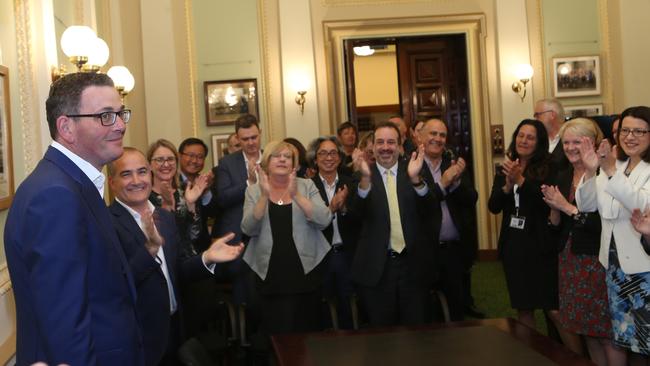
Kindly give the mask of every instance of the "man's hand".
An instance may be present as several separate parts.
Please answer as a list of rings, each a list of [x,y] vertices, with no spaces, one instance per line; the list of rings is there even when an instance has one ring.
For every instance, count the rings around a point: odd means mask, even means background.
[[[157,230],[155,223],[155,214],[148,209],[141,215],[141,219],[143,226],[144,233],[147,238],[145,243],[145,247],[150,254],[155,258],[161,246],[164,244],[164,240]]]
[[[458,181],[459,181],[466,167],[466,163],[465,163],[464,159],[460,158],[456,161],[452,160],[451,164],[443,174],[442,174],[440,182],[441,187],[444,189]]]
[[[331,212],[334,213],[344,208],[345,202],[347,198],[348,194],[348,189],[346,185],[343,185],[336,193],[332,198],[330,202],[329,207]]]
[[[231,232],[223,237],[215,239],[209,248],[202,254],[204,263],[208,265],[230,261],[234,260],[243,252],[244,246],[242,242],[236,245],[230,245],[226,243],[235,237],[235,234]]]
[[[412,184],[418,184],[422,181],[419,175],[423,165],[424,161],[424,144],[419,144],[417,152],[414,151],[411,156],[410,160],[408,164],[407,171]]]

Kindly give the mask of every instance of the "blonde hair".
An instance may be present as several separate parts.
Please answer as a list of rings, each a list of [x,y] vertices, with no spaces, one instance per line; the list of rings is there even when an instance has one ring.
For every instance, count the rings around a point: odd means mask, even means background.
[[[270,160],[273,155],[281,151],[286,149],[290,151],[292,155],[292,167],[294,168],[298,166],[298,151],[295,146],[287,142],[283,141],[271,141],[265,146],[260,165],[263,170],[268,174],[268,165]]]
[[[559,132],[561,140],[567,131],[572,133],[578,136],[589,137],[593,139],[596,147],[598,146],[604,137],[604,135],[597,123],[590,119],[581,117],[579,118],[575,118],[563,124]]]

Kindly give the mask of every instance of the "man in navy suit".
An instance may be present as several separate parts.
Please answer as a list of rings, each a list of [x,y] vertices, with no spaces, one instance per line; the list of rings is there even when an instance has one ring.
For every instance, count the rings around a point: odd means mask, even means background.
[[[238,257],[244,245],[230,246],[224,242],[233,238],[234,234],[218,239],[201,255],[191,256],[191,243],[182,243],[177,228],[173,213],[162,209],[156,209],[148,199],[152,187],[150,167],[144,155],[136,149],[127,147],[120,158],[109,164],[109,184],[116,198],[109,208],[121,244],[133,273],[138,295],[137,307],[141,322],[144,344],[146,365],[174,365],[178,363],[176,353],[182,339],[179,318],[180,309],[179,281],[206,277],[213,273],[215,263],[231,260]]]
[[[124,107],[111,79],[104,74],[77,73],[64,76],[52,84],[46,104],[47,117],[52,143],[35,169],[18,188],[5,225],[5,247],[8,266],[15,294],[17,329],[16,361],[18,365],[28,365],[40,360],[52,364],[89,365],[143,365],[144,355],[136,310],[136,290],[131,272],[112,225],[110,215],[103,200],[104,180],[101,170],[104,165],[122,154],[122,141],[131,112]]]
[[[430,220],[433,204],[433,197],[428,186],[419,175],[423,165],[423,146],[411,155],[410,161],[399,161],[401,137],[398,127],[390,121],[376,125],[373,148],[377,163],[369,166],[360,154],[355,154],[355,165],[362,175],[356,193],[350,196],[348,213],[362,222],[356,253],[352,266],[352,278],[359,286],[359,291],[367,310],[371,325],[380,326],[403,324],[420,324],[430,321],[429,290],[434,274],[434,250]]]
[[[212,237],[218,237],[230,232],[236,233],[234,238],[236,242],[242,241],[241,225],[246,187],[257,183],[257,170],[261,157],[260,143],[261,139],[259,126],[256,118],[251,115],[244,115],[235,121],[235,131],[242,147],[241,151],[226,155],[219,162],[218,166],[213,169],[215,178],[215,186],[213,190],[220,213],[219,219],[215,223],[212,232]],[[244,303],[249,300],[248,267],[244,265],[243,260],[240,258],[225,266],[224,276],[233,282],[233,299],[235,303]]]

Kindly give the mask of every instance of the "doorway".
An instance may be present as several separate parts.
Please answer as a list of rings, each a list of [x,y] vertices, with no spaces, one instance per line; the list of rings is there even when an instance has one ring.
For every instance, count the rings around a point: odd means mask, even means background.
[[[451,153],[466,160],[470,176],[473,182],[473,159],[468,79],[467,70],[466,34],[358,39],[344,40],[347,92],[347,101],[350,121],[356,124],[360,131],[371,131],[374,123],[385,120],[394,115],[401,115],[410,127],[418,121],[425,121],[432,118],[442,119],[448,126],[447,146]]]

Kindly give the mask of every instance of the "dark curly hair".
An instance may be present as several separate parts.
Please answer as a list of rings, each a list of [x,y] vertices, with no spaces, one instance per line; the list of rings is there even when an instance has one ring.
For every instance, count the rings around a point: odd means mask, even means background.
[[[524,177],[537,180],[542,180],[549,174],[549,165],[550,155],[548,151],[549,144],[547,131],[541,121],[530,119],[524,119],[519,124],[513,133],[511,141],[507,151],[509,159],[514,160],[519,159],[519,155],[516,150],[516,138],[523,126],[529,125],[536,129],[536,145],[531,157],[529,158],[523,173]]]

